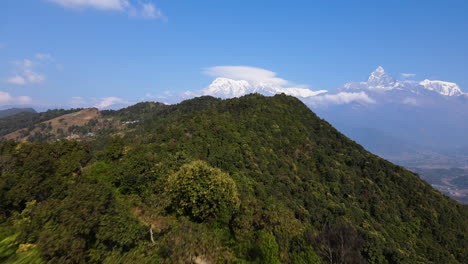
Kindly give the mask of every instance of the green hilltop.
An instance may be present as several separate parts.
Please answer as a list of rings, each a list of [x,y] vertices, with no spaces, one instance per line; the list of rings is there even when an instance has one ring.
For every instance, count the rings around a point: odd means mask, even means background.
[[[63,140],[51,143],[3,141],[0,145],[0,262],[8,263],[305,263],[464,263],[468,258],[468,207],[454,201],[434,189],[415,174],[368,152],[321,119],[296,98],[284,95],[269,97],[253,94],[239,98],[224,100],[208,97],[195,98],[176,105],[142,103],[117,111],[102,111],[103,117],[131,123],[100,132],[85,140]]]

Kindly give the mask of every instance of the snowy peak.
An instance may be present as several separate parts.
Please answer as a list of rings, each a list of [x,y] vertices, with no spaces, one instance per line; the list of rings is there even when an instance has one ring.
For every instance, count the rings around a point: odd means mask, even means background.
[[[378,66],[376,70],[373,72],[384,73],[385,73],[385,71],[383,67],[382,66]]]
[[[420,95],[422,91],[428,91],[445,96],[459,96],[464,94],[456,83],[434,80],[425,80],[420,82],[400,80],[396,80],[386,73],[383,67],[379,66],[376,70],[369,75],[367,82],[352,82],[344,84],[339,90],[365,90],[379,92],[384,92],[392,90],[405,91],[414,94]]]
[[[251,93],[260,93],[266,95],[271,95],[283,93],[297,97],[309,97],[317,95],[323,93],[327,92],[326,90],[314,91],[306,88],[296,87],[284,87],[277,85],[268,83],[258,82],[251,82],[244,80],[234,80],[232,79],[219,77],[214,80],[207,88],[201,90],[201,94],[205,95],[209,95],[221,98],[228,98],[239,97]]]
[[[245,80],[235,80],[224,78],[219,77],[214,80],[209,86],[201,91],[203,95],[209,95],[222,98],[226,98],[239,97],[246,94],[254,92],[255,89]]]
[[[394,89],[399,83],[393,79],[389,74],[387,74],[382,66],[378,66],[375,71],[370,74],[366,82],[350,82],[345,84],[337,90],[365,90],[376,91],[380,92]]]
[[[372,72],[368,78],[367,83],[369,87],[384,89],[387,89],[395,84],[395,80],[389,75],[387,74],[383,68],[383,67],[379,66],[374,72]]]
[[[275,80],[272,81],[267,78],[235,79],[220,77],[216,78],[209,86],[201,90],[187,93],[186,96],[193,96],[208,95],[224,99],[240,97],[247,94],[253,93],[257,93],[269,96],[282,93],[304,99],[308,102],[318,105],[337,104],[346,104],[352,102],[359,102],[364,104],[383,103],[395,103],[409,105],[420,105],[432,102],[436,102],[443,97],[457,97],[468,100],[468,94],[463,93],[456,83],[434,80],[415,81],[407,80],[396,80],[386,73],[383,67],[379,66],[376,70],[371,73],[367,81],[361,82],[351,82],[346,84],[334,91],[329,92],[325,90],[313,91],[304,86],[296,86],[286,81],[279,83]]]
[[[456,96],[463,95],[463,93],[459,87],[456,83],[442,81],[434,80],[430,80],[426,79],[426,80],[420,82],[419,84],[423,86],[425,89],[429,90],[434,91],[442,95],[449,96]]]

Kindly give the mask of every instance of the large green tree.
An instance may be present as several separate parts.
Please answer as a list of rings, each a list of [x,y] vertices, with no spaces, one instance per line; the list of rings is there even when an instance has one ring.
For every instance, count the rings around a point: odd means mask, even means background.
[[[170,198],[171,202],[170,209],[175,211],[177,214],[187,216],[197,221],[215,220],[225,221],[229,219],[234,212],[238,209],[240,203],[235,182],[228,174],[216,168],[210,167],[206,162],[198,160],[182,166],[180,170],[168,177],[166,191]]]

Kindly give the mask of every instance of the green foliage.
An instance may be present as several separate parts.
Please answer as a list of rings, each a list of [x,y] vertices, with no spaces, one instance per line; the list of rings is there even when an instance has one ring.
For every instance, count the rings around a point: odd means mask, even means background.
[[[278,245],[274,237],[271,233],[264,231],[266,230],[261,230],[258,235],[257,241],[258,253],[258,263],[263,264],[277,264],[281,263],[278,258],[278,252],[279,254]]]
[[[123,127],[118,137],[109,129],[84,142],[64,141],[49,143],[19,143],[8,141],[0,143],[0,254],[1,261],[18,260],[31,253],[31,259],[53,263],[191,263],[196,262],[227,263],[463,263],[468,257],[468,209],[438,192],[414,174],[369,153],[319,118],[297,99],[283,95],[271,97],[251,95],[240,98],[223,100],[210,97],[201,97],[174,105],[143,103],[117,111],[104,111],[103,116],[123,121],[140,121]]]
[[[10,109],[0,110],[0,118],[3,118],[9,116],[15,115],[19,113],[27,112],[36,113],[36,111],[32,108],[8,108]]]
[[[17,237],[13,235],[2,239],[0,242],[0,261],[4,262],[6,260],[15,254],[17,247],[16,238]]]
[[[57,117],[63,115],[75,112],[82,109],[71,109],[67,110],[61,109],[56,109],[54,110],[49,110],[45,112],[38,113],[32,112],[23,112],[10,116],[0,118],[0,136],[3,136],[7,134],[23,128],[30,128],[32,129],[35,125],[40,123]]]
[[[64,176],[70,176],[79,174],[81,169],[91,159],[90,154],[86,146],[75,142],[63,141],[63,142],[52,144],[42,144],[25,142],[17,144],[6,144],[2,150],[3,157],[2,172],[0,180],[0,193],[2,213],[10,214],[11,210],[16,210],[20,211],[24,209],[26,202],[34,200],[43,201],[53,197],[63,197],[63,191],[67,183],[64,180]]]
[[[328,226],[315,238],[318,251],[322,257],[324,259],[328,262],[333,263],[366,263],[365,259],[362,257],[361,252],[365,244],[364,240],[359,236],[353,228],[347,225],[340,225],[332,228]]]
[[[182,166],[180,170],[168,177],[166,191],[171,199],[170,209],[176,212],[180,215],[185,215],[196,221],[204,221],[216,219],[222,221],[228,221],[233,213],[237,211],[239,204],[239,200],[235,182],[225,173],[218,169],[210,167],[205,161],[194,161]]]
[[[28,215],[31,220],[20,226],[22,240],[26,242],[33,242],[38,244],[41,255],[46,260],[52,263],[82,263],[102,261],[109,252],[116,251],[127,251],[136,246],[137,242],[144,238],[144,233],[138,222],[128,214],[128,210],[117,202],[108,188],[98,183],[87,182],[89,183],[78,183],[66,193],[65,198],[60,201],[52,199],[37,205]]]
[[[305,231],[304,235],[297,236],[291,239],[289,247],[290,249],[289,254],[290,252],[290,259],[291,263],[298,264],[318,264],[322,263],[321,259],[317,253],[316,253],[314,248],[311,244],[312,241],[308,241],[307,236],[311,234]],[[313,237],[308,237],[311,238]]]
[[[322,263],[321,259],[319,257],[311,246],[307,246],[300,251],[299,252],[295,252],[291,254],[291,263],[296,264],[318,264]]]
[[[127,121],[140,120],[152,115],[166,107],[163,103],[149,102],[141,102],[129,107],[118,110],[102,110],[102,114],[107,117],[116,117],[123,121]]]
[[[217,229],[213,229],[208,226],[203,224],[190,222],[184,219],[180,219],[170,232],[159,240],[157,244],[158,248],[158,254],[161,259],[159,263],[235,263],[235,258],[230,249],[225,247],[223,244],[223,238],[226,234],[224,232]]]
[[[20,244],[17,240],[17,235],[14,235],[7,237],[0,241],[0,262],[7,264],[39,264],[46,263],[42,259],[36,247],[36,245],[32,244]]]

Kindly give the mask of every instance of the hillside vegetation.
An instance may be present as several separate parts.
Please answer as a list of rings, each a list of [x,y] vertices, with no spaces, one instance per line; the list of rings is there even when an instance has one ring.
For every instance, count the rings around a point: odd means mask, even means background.
[[[89,108],[59,116],[36,124],[32,127],[24,128],[8,134],[3,137],[5,139],[11,139],[17,141],[37,141],[39,142],[54,141],[66,138],[69,139],[73,139],[80,138],[91,133],[107,128],[107,129],[115,127],[117,123],[112,121],[111,119],[102,118],[99,110],[95,108]]]
[[[36,111],[32,108],[10,108],[8,109],[0,110],[0,118],[6,117],[18,114],[19,113],[25,112],[36,113]]]
[[[139,120],[126,127],[124,133],[102,133],[85,142],[63,140],[52,143],[39,143],[4,141],[0,146],[0,262],[9,263],[302,263],[465,263],[468,258],[468,208],[452,200],[434,189],[415,174],[373,155],[320,119],[296,98],[283,95],[268,97],[254,94],[235,99],[223,100],[207,97],[200,97],[174,105],[143,103],[121,110],[101,113],[104,117],[119,120]]]
[[[77,112],[82,109],[71,109],[67,110],[61,109],[56,109],[52,110],[49,110],[45,112],[38,113],[34,112],[22,112],[12,115],[0,118],[0,136],[4,136],[8,134],[24,128],[30,130],[34,129],[34,126],[42,122],[70,113]]]

